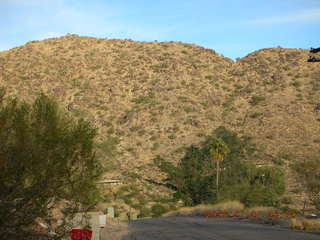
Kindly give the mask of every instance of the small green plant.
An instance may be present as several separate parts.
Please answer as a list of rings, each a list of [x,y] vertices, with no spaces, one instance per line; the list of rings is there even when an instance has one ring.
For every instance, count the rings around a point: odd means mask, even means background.
[[[139,136],[143,136],[146,132],[143,128],[142,130],[139,130],[138,133]]]
[[[291,85],[297,88],[301,86],[301,82],[296,80],[292,82]]]
[[[143,96],[143,95],[133,99],[131,101],[137,104],[146,104],[151,103],[152,99],[153,101],[154,95],[150,94],[151,95]]]
[[[159,143],[154,143],[151,149],[152,151],[153,149],[153,151],[158,149],[160,145]]]
[[[283,70],[288,71],[289,69],[289,67],[288,66],[284,66],[283,69]]]
[[[230,91],[230,88],[226,86],[222,86],[222,89],[226,91]]]
[[[214,76],[212,75],[208,75],[204,77],[206,78],[204,79],[213,80],[214,80]]]
[[[192,107],[187,106],[183,107],[183,108],[186,113],[195,112],[195,109]]]
[[[113,134],[115,131],[116,130],[112,127],[108,129],[107,132],[109,135]]]
[[[132,132],[136,132],[141,129],[141,126],[132,126],[132,127],[128,129]]]
[[[259,112],[255,112],[251,114],[248,116],[251,118],[257,118],[263,115],[263,113]]]
[[[237,89],[240,89],[244,87],[240,84],[238,83],[237,83],[233,85],[235,86],[234,87]]]
[[[302,100],[303,99],[303,95],[301,93],[297,93],[299,94],[296,94],[296,96],[298,100]]]
[[[189,98],[185,96],[178,96],[178,100],[180,100],[182,102],[188,102],[189,100]]]
[[[279,165],[284,165],[284,160],[280,158],[273,158],[272,161],[274,164]]]
[[[290,154],[284,153],[280,153],[279,156],[279,158],[286,159],[284,160],[289,160],[291,158]]]
[[[173,134],[172,134],[167,137],[170,139],[175,139],[177,137]]]
[[[99,69],[103,66],[101,65],[97,65],[89,67],[89,69],[94,71]]]
[[[121,130],[117,130],[116,133],[117,136],[122,137],[120,136],[125,136],[125,132]]]
[[[84,82],[82,87],[85,89],[89,89],[90,87],[90,82],[88,81],[86,81]]]
[[[267,99],[263,96],[259,96],[255,95],[257,96],[252,96],[250,101],[249,102],[252,106],[256,106],[257,105],[265,102],[266,100]]]

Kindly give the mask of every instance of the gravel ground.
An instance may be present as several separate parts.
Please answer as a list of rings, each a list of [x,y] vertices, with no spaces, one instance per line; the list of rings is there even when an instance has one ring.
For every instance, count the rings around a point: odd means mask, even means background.
[[[124,237],[129,235],[128,227],[128,223],[124,222],[114,222],[112,223],[108,223],[106,227],[102,229],[101,228],[100,235],[101,235],[100,240],[120,240],[125,239]]]

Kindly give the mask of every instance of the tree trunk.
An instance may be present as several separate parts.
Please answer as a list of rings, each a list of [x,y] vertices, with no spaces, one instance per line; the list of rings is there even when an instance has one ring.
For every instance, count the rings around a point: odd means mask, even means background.
[[[218,202],[219,198],[219,161],[217,161],[217,167],[216,182],[216,194],[217,196],[216,197]]]

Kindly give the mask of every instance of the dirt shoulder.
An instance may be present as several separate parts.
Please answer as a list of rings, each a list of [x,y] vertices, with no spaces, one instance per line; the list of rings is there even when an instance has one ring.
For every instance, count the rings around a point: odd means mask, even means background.
[[[129,230],[128,226],[129,226],[128,222],[118,222],[114,221],[116,222],[111,222],[107,223],[106,227],[102,229],[101,228],[100,235],[101,236],[100,239],[103,240],[120,240],[129,235]]]

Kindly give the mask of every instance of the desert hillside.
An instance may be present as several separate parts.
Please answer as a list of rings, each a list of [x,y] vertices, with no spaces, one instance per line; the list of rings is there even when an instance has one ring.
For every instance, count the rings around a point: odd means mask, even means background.
[[[258,147],[256,158],[247,160],[265,164],[278,164],[287,170],[288,193],[299,194],[294,174],[288,168],[290,163],[320,156],[320,62],[307,62],[309,50],[300,49],[272,48],[262,49],[236,61],[226,58],[212,50],[195,45],[178,42],[138,42],[130,40],[104,39],[68,35],[64,37],[30,42],[22,46],[0,53],[0,87],[5,87],[7,94],[28,100],[33,98],[40,90],[55,97],[61,102],[61,106],[74,115],[91,120],[99,129],[99,156],[109,169],[107,177],[128,178],[128,173],[138,176],[156,178],[158,174],[150,163],[155,156],[159,154],[175,161],[181,157],[184,147],[200,141],[217,127],[222,125],[242,135],[249,136]]]

